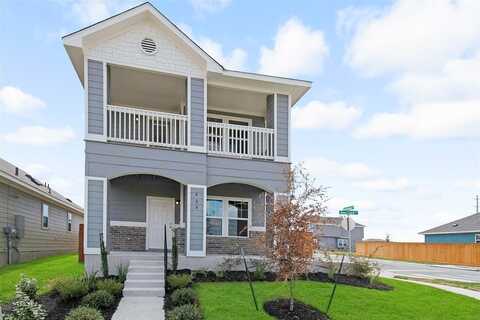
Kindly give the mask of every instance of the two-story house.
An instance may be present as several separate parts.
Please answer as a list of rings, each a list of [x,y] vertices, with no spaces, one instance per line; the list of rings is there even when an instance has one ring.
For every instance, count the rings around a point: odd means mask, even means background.
[[[145,3],[63,37],[64,46],[85,91],[85,249],[87,270],[99,269],[100,233],[104,236],[112,265],[149,252],[164,251],[164,226],[167,225],[167,250],[171,247],[172,232],[176,233],[182,266],[201,266],[205,258],[238,253],[237,247],[242,246],[249,255],[262,254],[262,247],[257,240],[266,230],[267,203],[277,194],[287,191],[286,175],[291,161],[291,109],[312,85],[307,81],[229,70],[216,61],[150,3]]]

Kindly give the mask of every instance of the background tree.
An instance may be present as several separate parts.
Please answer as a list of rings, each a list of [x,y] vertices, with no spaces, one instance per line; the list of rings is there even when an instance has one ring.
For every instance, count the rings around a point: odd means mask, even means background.
[[[279,278],[289,283],[290,312],[294,307],[294,289],[295,281],[299,275],[307,272],[313,261],[313,256],[317,246],[317,242],[310,228],[311,223],[321,215],[325,214],[327,196],[325,187],[315,185],[315,180],[301,164],[292,168],[288,173],[288,190],[286,194],[278,196],[274,201],[273,211],[267,218],[269,228],[268,233],[267,254],[278,271]]]

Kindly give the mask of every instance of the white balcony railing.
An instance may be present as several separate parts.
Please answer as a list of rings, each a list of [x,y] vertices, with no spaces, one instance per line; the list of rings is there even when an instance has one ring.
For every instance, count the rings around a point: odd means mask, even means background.
[[[233,156],[250,157],[268,159],[274,159],[274,129],[228,124],[213,122],[207,122],[207,140],[209,153],[228,155]]]
[[[109,141],[114,141],[157,146],[162,146],[179,148],[183,148],[187,146],[187,141],[186,137],[188,117],[184,115],[152,111],[143,109],[106,105],[107,115],[107,137]]]

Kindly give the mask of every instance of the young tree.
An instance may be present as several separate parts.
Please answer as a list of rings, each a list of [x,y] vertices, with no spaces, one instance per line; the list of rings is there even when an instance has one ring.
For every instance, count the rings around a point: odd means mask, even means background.
[[[325,203],[327,199],[326,188],[324,187],[315,185],[315,180],[306,170],[301,164],[292,168],[288,173],[288,192],[274,200],[273,212],[267,217],[268,233],[267,253],[272,262],[276,267],[281,280],[288,281],[289,285],[290,299],[290,312],[294,307],[293,293],[295,281],[299,275],[307,272],[313,261],[313,257],[317,244],[313,234],[310,231],[310,225],[313,220],[319,216],[324,214],[326,209]]]

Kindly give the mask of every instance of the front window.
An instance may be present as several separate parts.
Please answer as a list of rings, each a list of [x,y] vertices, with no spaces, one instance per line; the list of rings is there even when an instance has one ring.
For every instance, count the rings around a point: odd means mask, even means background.
[[[223,200],[218,200],[208,199],[207,204],[207,235],[216,235],[221,236],[223,233]]]
[[[248,202],[244,201],[228,201],[228,236],[248,237]]]
[[[337,247],[341,249],[343,249],[347,247],[348,245],[348,240],[344,239],[338,239],[337,242]]]
[[[480,243],[480,234],[476,234],[475,237],[475,243]]]
[[[42,204],[42,218],[41,225],[42,223],[42,228],[47,229],[49,224],[49,206],[46,204]]]
[[[213,198],[207,199],[207,214],[206,218],[207,222],[207,235],[211,236],[240,237],[248,237],[248,229],[250,214],[250,202],[246,200],[230,199],[221,197],[217,199]]]

